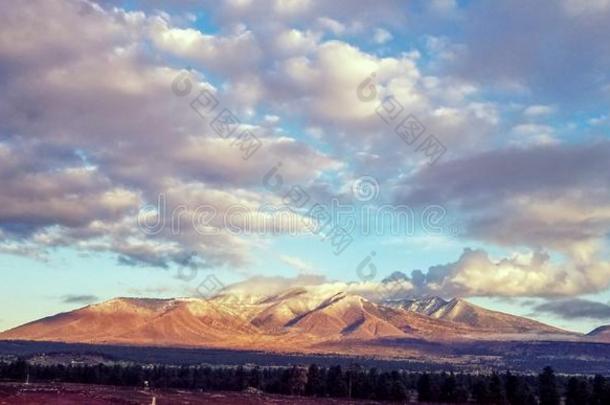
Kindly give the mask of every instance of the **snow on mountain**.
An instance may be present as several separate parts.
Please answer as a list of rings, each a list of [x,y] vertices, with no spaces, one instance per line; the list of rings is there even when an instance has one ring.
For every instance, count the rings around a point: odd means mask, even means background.
[[[430,316],[446,305],[447,301],[439,297],[426,297],[428,298],[416,299],[390,300],[383,301],[383,304],[395,307],[399,307],[406,310]]]
[[[396,308],[400,308],[426,315],[433,318],[452,322],[481,330],[485,330],[494,331],[498,333],[523,333],[527,332],[548,333],[566,333],[563,330],[532,320],[526,318],[486,309],[470,303],[465,300],[458,298],[446,301],[438,297],[428,297],[420,300],[415,300],[411,299],[386,301],[384,304]]]
[[[351,345],[346,342],[369,342],[384,339],[421,339],[438,342],[455,340],[497,338],[501,333],[517,337],[526,335],[549,334],[574,337],[566,332],[532,320],[485,309],[459,299],[447,301],[437,297],[429,297],[419,300],[410,299],[375,302],[355,293],[355,289],[340,290],[341,283],[323,285],[291,288],[261,297],[243,293],[239,297],[225,291],[210,299],[196,298],[157,299],[133,298],[118,298],[38,320],[1,333],[0,339],[11,339],[49,341],[230,348],[294,351],[318,350],[333,344],[333,349],[349,353]]]

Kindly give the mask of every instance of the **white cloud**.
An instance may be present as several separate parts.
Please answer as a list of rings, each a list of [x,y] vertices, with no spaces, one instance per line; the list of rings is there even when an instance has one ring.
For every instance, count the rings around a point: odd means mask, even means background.
[[[380,44],[384,44],[392,40],[393,38],[392,34],[388,31],[384,29],[380,28],[376,28],[374,32],[373,39],[375,43]]]
[[[281,255],[280,260],[297,271],[298,274],[317,274],[316,268],[312,264],[305,261],[298,257],[286,255]]]
[[[523,112],[524,115],[528,117],[537,117],[544,116],[552,114],[555,110],[552,106],[544,105],[531,105],[526,108]]]

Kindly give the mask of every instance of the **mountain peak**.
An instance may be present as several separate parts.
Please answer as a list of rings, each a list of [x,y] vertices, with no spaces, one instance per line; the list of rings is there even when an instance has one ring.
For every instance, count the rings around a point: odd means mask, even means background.
[[[422,314],[433,318],[467,326],[473,328],[494,331],[498,333],[521,333],[525,332],[548,333],[565,333],[565,331],[525,318],[486,309],[471,303],[463,298],[457,297],[447,301],[441,298],[432,296],[419,299],[410,299],[404,300],[388,301],[387,305]]]
[[[587,336],[600,337],[606,337],[610,338],[610,325],[603,325],[594,329],[587,334]]]
[[[155,310],[162,306],[172,302],[175,299],[162,299],[146,298],[124,297],[118,297],[105,301],[90,305],[86,308],[97,311],[114,311],[137,310],[139,309],[144,310]]]

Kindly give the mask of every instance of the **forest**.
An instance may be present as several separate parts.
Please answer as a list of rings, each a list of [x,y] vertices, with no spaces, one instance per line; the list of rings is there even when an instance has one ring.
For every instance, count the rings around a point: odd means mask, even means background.
[[[23,359],[7,362],[0,362],[0,381],[61,382],[142,387],[152,390],[159,389],[182,389],[206,391],[242,391],[248,389],[270,393],[290,395],[399,401],[415,396],[420,402],[439,403],[464,403],[526,405],[559,405],[563,399],[566,405],[601,405],[610,404],[610,382],[605,376],[569,376],[557,375],[550,367],[546,367],[537,375],[514,374],[509,371],[487,374],[441,373],[425,373],[401,371],[387,371],[355,365],[348,367],[335,366],[324,367],[313,364],[309,366],[275,367],[243,366],[185,366],[122,364],[89,364],[51,365],[31,364]]]

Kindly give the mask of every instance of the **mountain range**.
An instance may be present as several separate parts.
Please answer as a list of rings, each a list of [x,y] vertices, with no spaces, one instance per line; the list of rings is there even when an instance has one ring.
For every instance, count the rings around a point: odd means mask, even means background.
[[[210,298],[176,298],[172,299],[118,298],[40,319],[0,333],[0,340],[53,341],[57,342],[217,348],[259,350],[283,352],[403,355],[410,352],[410,342],[427,342],[544,340],[563,341],[610,341],[610,327],[600,327],[586,336],[554,327],[530,319],[486,309],[459,298],[447,300],[437,297],[429,297],[418,299],[394,299],[375,302],[357,294],[340,291],[321,290],[314,287],[291,288],[265,297],[225,292]]]

